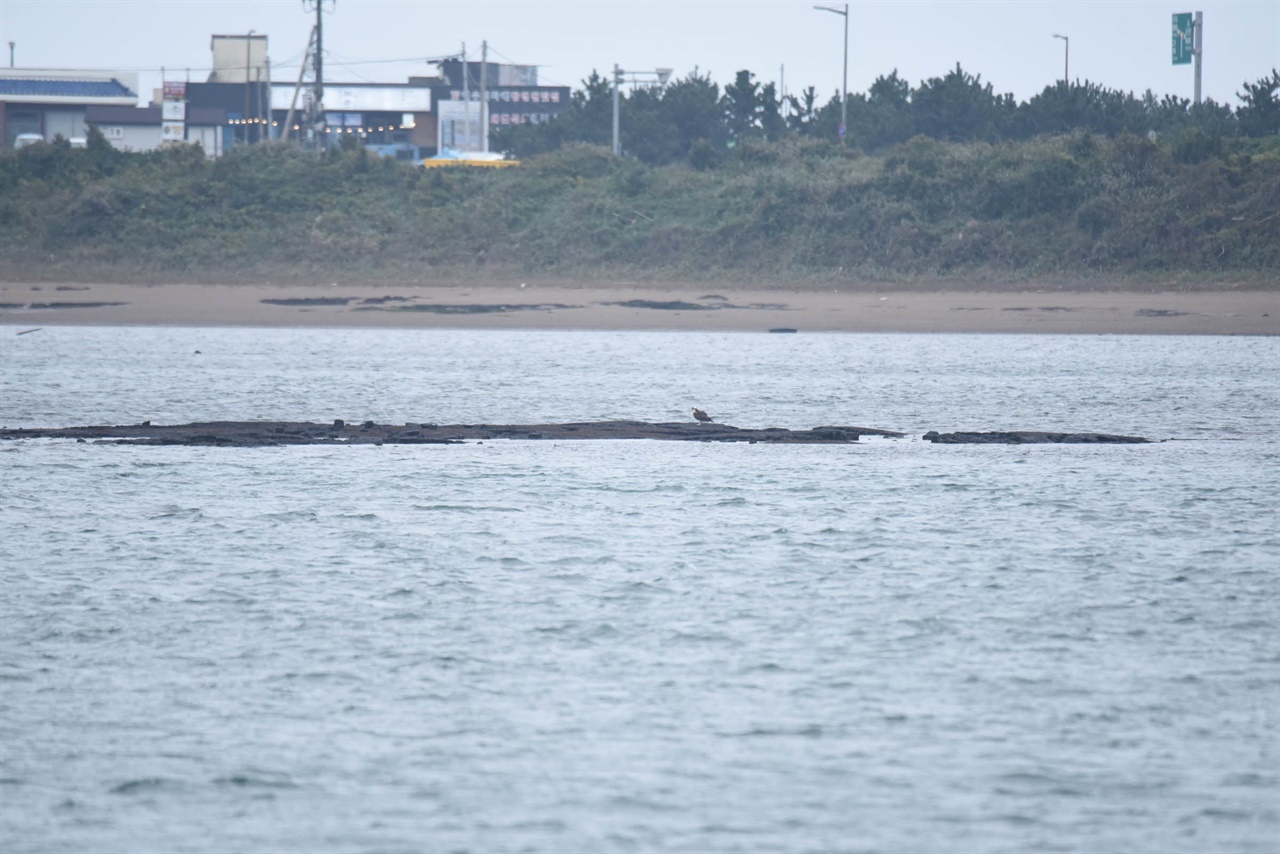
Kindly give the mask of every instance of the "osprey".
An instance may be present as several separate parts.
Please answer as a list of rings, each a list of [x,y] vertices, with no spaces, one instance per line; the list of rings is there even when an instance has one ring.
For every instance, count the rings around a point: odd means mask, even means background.
[[[704,411],[695,407],[692,410],[693,415],[696,420],[700,422],[711,422],[715,420]]]

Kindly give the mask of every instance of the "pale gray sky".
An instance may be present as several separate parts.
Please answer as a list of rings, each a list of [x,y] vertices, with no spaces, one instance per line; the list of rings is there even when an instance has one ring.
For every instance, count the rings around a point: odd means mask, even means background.
[[[673,68],[679,77],[697,67],[723,85],[739,69],[750,69],[763,81],[784,81],[791,93],[813,84],[824,101],[840,87],[843,30],[841,16],[814,9],[812,0],[354,0],[325,0],[326,78],[337,81],[403,82],[410,74],[432,73],[422,59],[457,52],[464,41],[477,58],[481,40],[488,40],[496,60],[541,66],[542,82],[576,87],[595,68],[603,74],[616,62],[628,69]],[[1000,2],[950,0],[849,3],[849,88],[856,93],[895,68],[914,85],[957,64],[1024,101],[1063,75],[1064,44],[1054,33],[1070,37],[1070,75],[1121,90],[1192,96],[1192,67],[1171,65],[1171,14],[1203,10],[1205,19],[1204,96],[1234,105],[1243,80],[1254,81],[1280,66],[1280,0],[1007,0]],[[203,80],[210,61],[210,34],[267,33],[276,79],[295,79],[313,18],[301,0],[0,0],[0,63],[8,65],[8,42],[15,42],[18,67],[119,68],[143,72],[143,87],[158,85],[162,66],[170,79]]]

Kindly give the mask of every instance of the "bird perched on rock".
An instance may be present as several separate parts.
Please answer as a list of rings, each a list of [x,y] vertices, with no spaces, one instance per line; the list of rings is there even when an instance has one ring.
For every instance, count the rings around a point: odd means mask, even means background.
[[[695,407],[692,410],[693,415],[696,420],[700,422],[712,422],[715,420],[704,411]]]

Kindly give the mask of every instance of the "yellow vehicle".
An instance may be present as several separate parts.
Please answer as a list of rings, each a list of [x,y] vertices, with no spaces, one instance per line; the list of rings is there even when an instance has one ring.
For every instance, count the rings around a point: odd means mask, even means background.
[[[447,149],[439,155],[419,161],[418,165],[424,169],[457,166],[495,167],[500,168],[515,166],[519,165],[519,161],[504,159],[503,155],[495,152],[469,152]]]

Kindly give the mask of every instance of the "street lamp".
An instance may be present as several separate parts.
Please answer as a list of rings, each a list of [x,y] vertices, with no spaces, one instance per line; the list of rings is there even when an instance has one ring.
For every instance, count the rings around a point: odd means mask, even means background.
[[[840,15],[844,18],[844,57],[841,96],[841,122],[839,130],[839,137],[843,142],[847,128],[847,79],[848,57],[848,4],[846,3],[842,9],[827,6],[815,5],[813,9],[827,11]]]
[[[1062,39],[1064,42],[1064,85],[1069,86],[1069,37],[1064,35],[1057,34],[1053,34],[1054,39]]]
[[[637,75],[652,75],[660,87],[666,85],[673,71],[671,68],[661,68],[652,70],[636,71],[627,71],[622,69],[615,63],[613,70],[613,101],[612,124],[612,148],[615,156],[621,156],[622,151],[620,140],[620,88],[623,82],[624,75],[632,75],[633,83]]]

